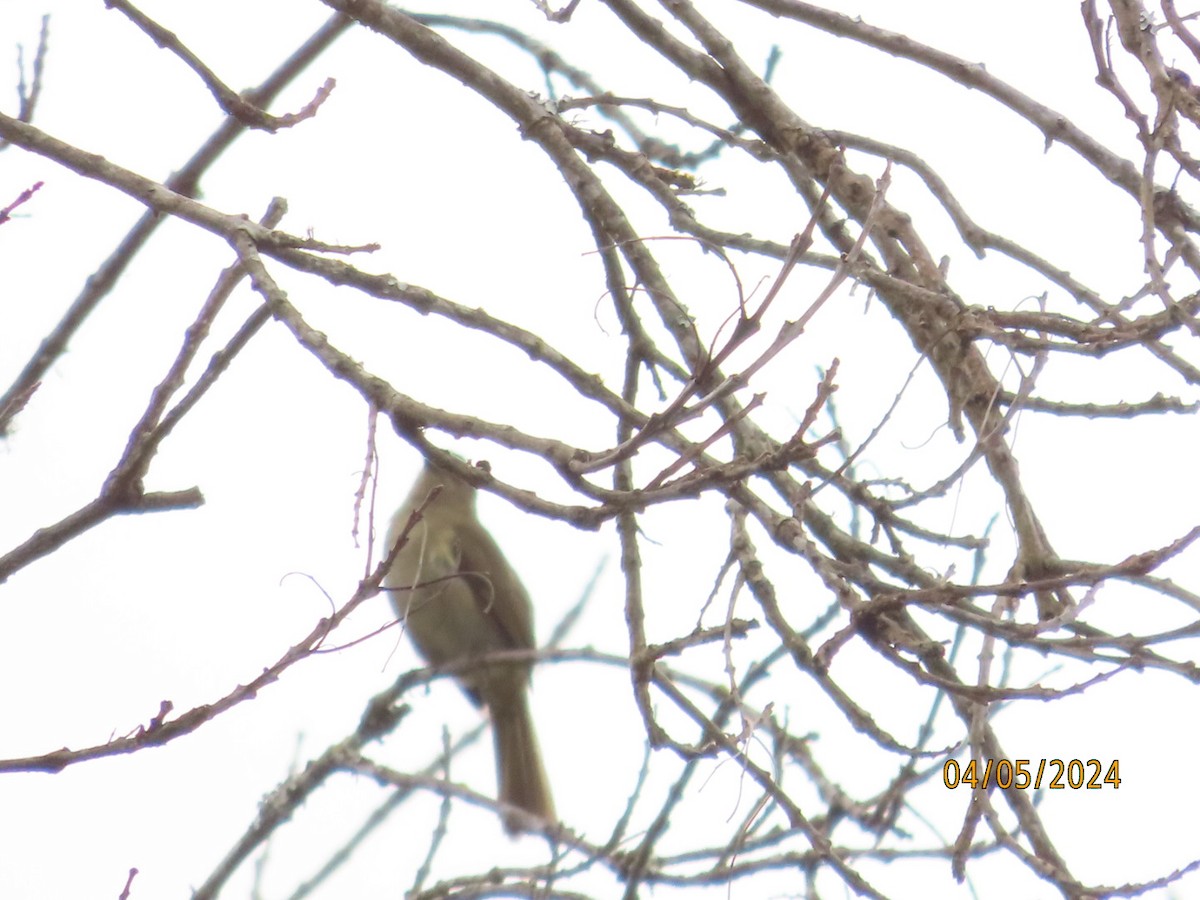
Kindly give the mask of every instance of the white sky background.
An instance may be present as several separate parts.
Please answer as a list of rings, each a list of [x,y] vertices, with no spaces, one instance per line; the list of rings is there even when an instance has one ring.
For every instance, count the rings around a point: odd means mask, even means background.
[[[0,591],[0,759],[93,745],[146,724],[166,698],[180,711],[220,698],[304,636],[329,606],[306,572],[340,604],[363,574],[364,555],[349,535],[367,422],[364,405],[271,322],[156,457],[147,489],[202,488],[204,508],[111,520],[13,577]],[[350,31],[271,110],[298,110],[328,75],[339,84],[316,118],[286,132],[245,135],[202,181],[204,203],[258,219],[273,195],[290,201],[282,229],[332,242],[383,244],[379,253],[353,261],[540,332],[582,365],[618,384],[623,344],[576,204],[542,155],[503,116],[369,32]],[[282,776],[352,730],[368,698],[418,662],[393,630],[353,649],[304,661],[257,698],[164,748],[72,767],[61,774],[0,776],[0,898],[116,897],[133,865],[135,898],[186,897],[228,850]],[[718,5],[744,58],[760,64],[775,41],[784,50],[774,85],[807,121],[908,146],[935,167],[980,225],[1015,237],[1113,298],[1135,292],[1143,278],[1131,202],[1012,113],[911,64],[722,2]],[[230,250],[218,238],[169,222],[70,345],[0,451],[0,548],[6,550],[94,497]],[[1118,678],[1081,697],[1005,710],[996,725],[1013,756],[1121,760],[1121,789],[1048,795],[1041,807],[1060,850],[1085,882],[1119,882],[1161,875],[1195,857],[1194,700],[1181,680],[1154,673]],[[150,177],[165,178],[219,122],[220,112],[194,76],[102,3],[0,1],[0,99],[13,112],[11,46],[22,41],[31,59],[42,12],[51,13],[51,46],[36,127]],[[1196,523],[1195,418],[1092,423],[1023,416],[1015,445],[1028,491],[1061,555],[1112,561],[1170,542]],[[571,397],[546,370],[484,338],[468,345],[456,327],[271,267],[307,318],[372,371],[426,402],[599,449],[612,443],[606,419],[562,420]],[[7,385],[92,272],[143,210],[136,202],[13,147],[0,156],[0,203],[41,179],[46,185],[0,232],[0,384]],[[1132,128],[1096,86],[1077,4],[862,1],[830,5],[986,66],[1121,152],[1133,155]],[[643,749],[624,671],[587,672],[594,695],[578,697],[575,663],[539,669],[532,700],[559,812],[571,826],[601,841],[637,777]],[[786,423],[811,402],[817,368],[841,357],[838,404],[853,444],[885,413],[916,358],[863,289],[842,293],[754,388],[769,391],[763,419]],[[532,592],[542,638],[574,602],[605,555],[612,560],[572,644],[621,653],[627,646],[614,531],[576,532],[481,497],[482,513]],[[330,13],[318,4],[150,2],[143,6],[237,89],[257,83]],[[658,97],[724,123],[704,90],[655,65],[607,60],[608,12],[585,0],[570,27],[546,25],[529,3],[444,3],[437,12],[500,16],[549,42],[618,94]],[[727,552],[727,533],[704,525],[707,499],[661,509],[646,525],[664,552],[647,558],[649,640],[675,637],[681,604],[695,617]],[[377,786],[340,777],[301,811],[271,848],[263,896],[283,896],[384,796]],[[969,304],[1005,306],[1046,289],[1038,277],[996,260],[975,261],[909,174],[898,170],[889,200],[912,213],[935,254],[951,253],[951,281]],[[320,896],[399,896],[425,851],[431,798],[400,814]],[[963,452],[946,430],[944,400],[924,367],[906,397],[905,427],[884,433],[867,458],[899,453],[916,484],[939,478]],[[786,241],[807,219],[795,197],[733,157],[729,197],[689,200],[718,226]],[[1038,393],[1097,403],[1144,399],[1159,390],[1195,399],[1160,366],[1082,359],[1050,366]],[[452,684],[439,682],[374,756],[416,770],[436,753],[442,723],[461,730],[479,719]],[[707,337],[735,307],[727,272],[686,244],[654,246]],[[843,685],[873,697],[881,724],[909,722],[918,693],[866,654],[849,651],[834,666]],[[890,773],[864,738],[840,732],[826,714],[812,725],[864,793]],[[402,500],[420,460],[381,423],[381,516]],[[1056,896],[1002,856],[971,866],[979,897]],[[737,803],[738,774],[728,763],[681,810],[679,821],[723,824]],[[496,39],[448,32],[447,37],[530,90],[543,90],[535,65]],[[866,876],[892,897],[969,896],[935,861],[919,881],[868,865]],[[995,504],[988,482],[974,477],[944,504],[948,531],[981,533]],[[506,843],[490,816],[460,813],[468,843],[453,852],[538,860],[537,842]],[[485,445],[440,440],[466,456],[489,458],[501,479],[561,492],[544,468]],[[1109,588],[1096,621],[1118,622],[1136,602],[1138,622],[1180,623],[1175,609]],[[492,794],[491,746],[488,740],[457,764],[455,779]],[[359,610],[332,642],[342,644],[388,621],[383,598]],[[796,685],[762,695],[799,722],[820,704]],[[218,324],[214,350],[259,302],[244,286]],[[822,283],[797,271],[776,321],[795,315]],[[748,288],[775,271],[756,259],[739,271]],[[1165,573],[1195,586],[1193,553]],[[247,896],[253,868],[245,865],[224,896]],[[965,808],[966,793],[941,791],[926,802]],[[799,881],[780,875],[779,892],[800,892]]]

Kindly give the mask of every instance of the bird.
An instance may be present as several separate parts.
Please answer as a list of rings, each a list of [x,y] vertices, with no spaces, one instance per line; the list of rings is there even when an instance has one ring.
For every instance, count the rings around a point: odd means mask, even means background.
[[[556,822],[554,805],[528,703],[532,660],[470,663],[497,652],[535,649],[532,603],[526,590],[496,542],[477,517],[475,487],[447,467],[428,460],[390,524],[386,546],[390,549],[407,533],[384,582],[396,614],[422,657],[432,666],[467,664],[454,675],[472,704],[488,709],[494,741],[498,789],[505,829],[511,836]]]

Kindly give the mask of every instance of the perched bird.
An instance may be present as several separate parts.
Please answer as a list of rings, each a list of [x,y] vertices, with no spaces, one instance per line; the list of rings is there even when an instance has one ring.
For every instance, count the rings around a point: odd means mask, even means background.
[[[440,493],[424,507],[390,569],[385,585],[397,614],[421,655],[433,666],[468,662],[500,651],[533,649],[535,645],[531,602],[526,591],[496,543],[476,517],[476,488],[451,472],[428,461],[390,525],[387,547],[393,548],[414,514],[440,485]],[[488,707],[494,739],[499,800],[515,808],[504,815],[504,827],[511,835],[526,830],[527,826],[555,822],[555,811],[527,701],[531,661],[518,661],[468,666],[455,674],[472,703]]]

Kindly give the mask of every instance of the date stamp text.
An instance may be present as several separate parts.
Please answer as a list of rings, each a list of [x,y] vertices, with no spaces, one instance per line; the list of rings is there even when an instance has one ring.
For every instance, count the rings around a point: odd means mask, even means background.
[[[1083,789],[1096,790],[1108,787],[1116,790],[1120,786],[1119,760],[1114,760],[1106,766],[1098,759],[1083,760],[1077,759],[1066,760],[1043,758],[1039,760],[1019,759],[973,759],[963,764],[953,759],[947,760],[943,767],[943,780],[946,787],[952,789],[964,786],[987,789],[993,786],[1003,789],[1040,789],[1044,786],[1051,790],[1064,789]]]

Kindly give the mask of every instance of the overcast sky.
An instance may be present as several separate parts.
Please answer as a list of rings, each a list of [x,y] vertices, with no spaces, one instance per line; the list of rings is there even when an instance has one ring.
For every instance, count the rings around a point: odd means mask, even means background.
[[[146,481],[149,490],[201,489],[203,508],[110,520],[0,586],[0,759],[93,745],[145,726],[166,699],[179,711],[213,701],[252,678],[352,593],[367,561],[352,535],[353,501],[366,448],[367,408],[271,322],[161,450]],[[258,219],[273,196],[289,200],[282,229],[334,243],[382,245],[354,262],[530,328],[617,386],[624,347],[584,221],[551,166],[507,121],[454,83],[362,29],[345,34],[272,108],[294,112],[331,76],[338,85],[316,118],[288,131],[244,135],[203,180],[203,203]],[[355,727],[367,699],[419,661],[395,628],[356,647],[304,661],[259,696],[163,749],[76,765],[57,775],[0,774],[0,897],[116,897],[134,866],[133,898],[188,897],[250,824],[266,791]],[[982,226],[1019,237],[1113,299],[1136,292],[1143,278],[1132,203],[1010,111],[911,64],[729,4],[708,4],[749,61],[782,47],[774,86],[808,121],[909,147],[933,165]],[[168,222],[74,339],[0,449],[0,553],[94,497],[219,271],[233,261],[226,243],[185,223]],[[1178,679],[1149,671],[1049,705],[1023,704],[997,714],[1013,756],[1121,760],[1120,790],[1047,795],[1041,809],[1081,879],[1109,883],[1159,876],[1196,856],[1195,827],[1175,826],[1200,799],[1193,772],[1195,698]],[[221,113],[195,76],[101,2],[0,3],[0,109],[15,112],[13,45],[32,58],[42,13],[51,14],[50,43],[37,128],[151,178],[165,179],[220,122]],[[1195,417],[1091,423],[1024,416],[1014,437],[1027,488],[1060,555],[1113,562],[1174,540],[1196,523]],[[564,417],[571,391],[509,347],[275,266],[273,272],[313,323],[371,371],[426,402],[598,449],[613,442],[606,417]],[[6,387],[93,272],[144,210],[137,202],[15,147],[0,153],[0,206],[38,180],[45,185],[0,232],[0,386]],[[1133,159],[1131,131],[1112,98],[1099,92],[1076,4],[858,0],[828,5],[973,60]],[[580,696],[576,662],[538,668],[532,699],[560,815],[595,841],[620,813],[642,762],[641,728],[622,668],[587,670],[595,695]],[[793,422],[811,401],[820,368],[840,358],[842,427],[862,439],[886,412],[917,357],[899,352],[884,311],[847,286],[782,364],[762,374],[766,422]],[[582,532],[522,512],[487,494],[480,511],[531,590],[542,641],[601,571],[592,601],[567,646],[628,652],[615,531]],[[331,13],[320,3],[157,2],[144,7],[238,90],[259,82]],[[647,59],[610,60],[616,27],[601,5],[584,0],[570,26],[547,25],[529,2],[445,3],[436,11],[498,16],[558,47],[616,94],[651,96],[723,120],[710,95]],[[729,548],[717,497],[664,506],[643,524],[663,552],[646,558],[651,640],[675,636],[679,603],[700,609]],[[262,896],[285,897],[384,796],[378,785],[343,777],[307,805],[271,848]],[[898,169],[889,199],[912,214],[969,305],[1011,307],[1047,289],[1034,275],[997,259],[975,260],[911,173]],[[963,451],[947,431],[944,399],[926,367],[906,396],[905,426],[880,435],[874,454],[900,454],[917,484],[937,479]],[[1043,394],[1101,404],[1192,391],[1143,359],[1107,366],[1085,358],[1052,366],[1038,386]],[[425,839],[397,818],[318,896],[399,896],[425,852]],[[417,770],[437,754],[442,724],[462,732],[480,719],[450,683],[413,697],[413,714],[376,754],[400,770]],[[801,203],[768,185],[693,201],[722,228],[786,240],[806,222]],[[708,338],[733,309],[727,271],[692,246],[654,246]],[[882,721],[920,696],[866,653],[845,659],[844,684],[874,697]],[[737,769],[719,765],[677,815],[699,826],[741,816]],[[379,520],[401,501],[421,460],[381,422]],[[501,844],[493,818],[464,816],[450,859],[503,851],[505,862],[540,860],[534,841]],[[464,457],[489,459],[502,479],[564,494],[544,466],[484,444],[437,438]],[[983,898],[1053,896],[1010,860],[992,858],[974,866],[972,888]],[[529,91],[546,90],[536,65],[495,38],[445,33]],[[996,505],[981,478],[937,507],[947,531],[982,533]],[[894,884],[886,869],[864,868],[892,897],[967,897],[938,861]],[[844,741],[841,775],[870,785],[875,750],[823,718],[821,742]],[[1178,624],[1178,613],[1115,590],[1098,613],[1118,623],[1133,602],[1157,628]],[[492,795],[491,749],[486,740],[461,760],[453,778]],[[390,621],[388,603],[376,597],[334,635],[339,646]],[[259,303],[244,285],[217,326],[215,349]],[[770,700],[801,721],[817,701],[784,684]],[[795,304],[820,288],[821,279],[798,273],[790,288]],[[751,288],[775,273],[759,258],[738,273]],[[255,867],[244,865],[224,896],[248,896]],[[711,179],[759,178],[735,159]],[[1194,585],[1196,565],[1185,557],[1166,573]],[[1056,663],[1042,659],[1020,676],[1036,680]],[[671,233],[647,208],[645,234]],[[946,791],[939,802],[964,809],[965,794]],[[1012,541],[1004,522],[995,524],[998,545]],[[424,829],[435,797],[419,802]],[[800,888],[780,875],[779,894]]]

